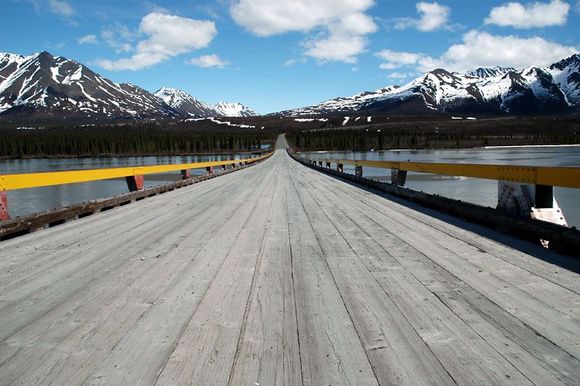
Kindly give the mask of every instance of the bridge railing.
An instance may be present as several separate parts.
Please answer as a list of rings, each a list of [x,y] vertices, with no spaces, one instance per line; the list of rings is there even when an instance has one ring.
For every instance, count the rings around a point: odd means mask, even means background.
[[[254,163],[269,157],[272,153],[257,157],[233,160],[211,161],[191,163],[157,165],[91,169],[15,174],[8,174],[0,175],[0,221],[9,220],[7,197],[6,192],[14,190],[96,181],[121,178],[125,178],[128,188],[132,192],[144,189],[144,175],[181,171],[181,179],[191,178],[189,171],[193,169],[206,169],[206,173],[213,174],[215,168],[220,168],[224,170],[228,167],[235,167]]]
[[[363,167],[391,169],[391,184],[404,187],[406,180],[407,172],[413,172],[496,180],[499,182],[498,191],[498,208],[513,211],[536,218],[565,225],[565,220],[554,198],[553,187],[580,188],[580,167],[549,167],[491,164],[463,164],[397,161],[342,160],[330,159],[315,159],[300,157],[305,161],[315,166],[330,168],[333,163],[339,173],[344,173],[344,165],[353,165],[355,169],[355,175],[363,178]]]

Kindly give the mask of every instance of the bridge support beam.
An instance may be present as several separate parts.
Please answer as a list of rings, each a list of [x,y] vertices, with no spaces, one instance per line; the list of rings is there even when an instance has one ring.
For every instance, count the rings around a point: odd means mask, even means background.
[[[404,186],[406,182],[407,172],[406,170],[392,169],[391,172],[391,184],[393,185],[400,186]]]
[[[337,170],[339,173],[343,173],[344,171],[344,167],[342,163],[337,163]]]
[[[362,179],[363,175],[363,168],[364,167],[356,165],[358,166],[355,166],[355,176],[357,177],[361,177]]]
[[[126,179],[127,185],[130,192],[134,192],[136,191],[143,190],[144,186],[144,176],[142,175],[136,175],[134,176],[127,176]]]
[[[183,169],[185,170],[181,170],[181,179],[184,180],[191,178],[191,174],[189,170],[190,169]]]
[[[0,221],[6,221],[10,220],[10,217],[8,212],[7,195],[6,191],[0,191]]]

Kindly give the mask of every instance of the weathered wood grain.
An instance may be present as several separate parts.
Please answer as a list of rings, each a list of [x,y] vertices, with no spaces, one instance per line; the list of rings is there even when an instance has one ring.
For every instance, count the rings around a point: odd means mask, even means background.
[[[302,166],[280,149],[272,158],[259,165],[118,208],[0,243],[0,385],[27,384],[230,384],[234,385],[407,384],[580,384],[580,275],[562,267],[580,267],[580,263],[549,252],[542,260],[522,251],[539,251],[532,246],[516,250],[498,241],[507,238],[490,231],[472,232],[473,226],[433,212],[419,211]]]

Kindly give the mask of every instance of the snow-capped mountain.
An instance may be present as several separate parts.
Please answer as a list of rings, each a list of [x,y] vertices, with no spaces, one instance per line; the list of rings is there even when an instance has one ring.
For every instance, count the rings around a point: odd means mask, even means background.
[[[257,116],[258,114],[249,108],[239,103],[221,102],[215,105],[210,105],[204,102],[198,100],[189,94],[179,89],[169,88],[163,87],[154,94],[166,103],[181,114],[190,117],[244,117]]]
[[[342,97],[326,101],[314,106],[285,111],[279,114],[297,116],[310,115],[340,114],[349,112],[382,113],[427,113],[432,112],[483,113],[511,113],[520,114],[564,111],[580,107],[580,53],[560,61],[546,68],[532,67],[521,70],[506,68],[480,68],[464,74],[453,73],[440,68],[427,73],[401,87],[395,86],[380,89],[373,92],[365,92],[349,97]]]
[[[156,92],[155,95],[182,115],[186,116],[201,117],[209,117],[216,116],[216,110],[210,105],[195,98],[189,94],[179,89],[169,88],[163,87]]]
[[[258,114],[254,111],[246,106],[239,103],[224,102],[222,101],[215,105],[214,108],[218,113],[220,115],[226,117],[246,117],[257,116]]]
[[[28,56],[0,52],[0,116],[32,120],[37,119],[133,119],[171,117],[180,118],[203,117],[242,117],[258,115],[242,104],[222,102],[215,107],[203,102],[182,91],[176,89],[162,88],[155,95],[134,85],[122,83],[118,84],[103,77],[78,62],[63,57],[53,56],[47,51]]]
[[[0,113],[5,116],[36,118],[105,118],[109,119],[120,118],[139,118],[159,116],[178,116],[176,112],[161,100],[145,90],[130,84],[117,84],[101,76],[78,62],[61,57],[55,57],[46,51],[29,56],[0,53]]]

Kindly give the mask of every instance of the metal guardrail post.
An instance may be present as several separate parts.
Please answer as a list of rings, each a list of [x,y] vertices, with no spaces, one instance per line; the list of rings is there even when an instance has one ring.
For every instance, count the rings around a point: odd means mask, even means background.
[[[135,175],[133,176],[129,176],[125,177],[129,191],[132,192],[143,190],[144,186],[144,176],[142,175]]]
[[[408,171],[397,169],[391,169],[391,184],[393,185],[400,186],[404,186],[406,182],[407,172]]]
[[[8,210],[7,198],[7,194],[6,191],[2,190],[1,192],[0,190],[0,221],[6,221],[10,220],[10,216]]]
[[[541,185],[535,185],[535,208],[553,208],[554,195],[553,192],[553,186]]]

